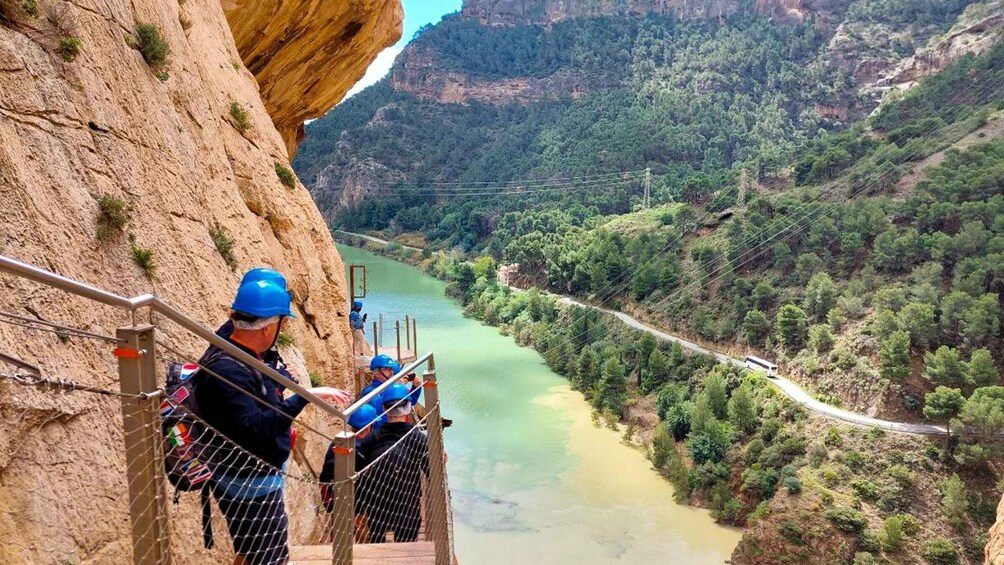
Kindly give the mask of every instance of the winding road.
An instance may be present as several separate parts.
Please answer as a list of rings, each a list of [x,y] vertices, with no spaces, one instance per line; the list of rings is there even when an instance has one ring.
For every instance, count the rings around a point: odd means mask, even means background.
[[[882,420],[838,408],[819,401],[791,380],[778,375],[777,377],[766,379],[787,396],[810,411],[829,418],[860,426],[873,427],[895,432],[918,435],[942,435],[947,433],[945,427],[941,426]],[[697,353],[712,355],[721,362],[745,368],[745,360],[738,359],[652,327],[625,313],[585,303],[565,295],[555,295],[563,303],[596,310],[612,315],[631,327],[648,333],[659,339],[678,343],[684,348]],[[348,236],[360,238],[387,246],[388,241],[367,235],[339,230],[333,230]],[[402,246],[410,249],[421,250],[412,247]]]

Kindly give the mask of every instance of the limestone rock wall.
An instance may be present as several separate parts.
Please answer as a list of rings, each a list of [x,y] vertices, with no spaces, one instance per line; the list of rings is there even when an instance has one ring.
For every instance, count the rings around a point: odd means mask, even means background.
[[[290,159],[304,134],[303,121],[321,116],[339,101],[364,74],[369,64],[377,54],[400,39],[403,14],[400,0],[303,0],[295,2],[279,0],[221,0],[243,62],[257,78],[266,107],[285,142]]]
[[[247,47],[239,52],[222,6],[215,0],[39,0],[37,17],[25,11],[22,1],[0,0],[0,252],[126,296],[154,292],[211,328],[224,320],[241,271],[266,264],[285,272],[297,296],[295,308],[299,316],[288,328],[295,341],[296,371],[304,383],[313,372],[330,384],[349,384],[351,365],[343,265],[321,216],[303,185],[284,186],[277,177],[276,166],[285,166],[298,123],[336,101],[380,46],[400,34],[397,2],[379,2],[384,11],[352,11],[360,28],[334,16],[322,20],[328,26],[310,50],[313,27],[296,27],[306,20],[277,21],[288,13],[274,12],[264,37],[279,29],[286,39],[261,52]],[[85,393],[46,394],[0,381],[0,564],[128,563],[130,546],[119,400]],[[108,388],[119,388],[111,344],[39,332],[0,323],[0,350],[40,366],[45,374]],[[108,334],[129,321],[124,314],[30,283],[0,275],[0,310]],[[106,194],[129,204],[132,210],[125,232],[100,243],[96,237],[99,198]],[[155,23],[171,48],[160,77],[133,46],[138,23]],[[205,346],[176,328],[162,325],[161,361],[178,359],[166,346],[195,357]],[[137,247],[152,250],[156,270],[148,276],[134,262],[126,232],[133,235]],[[257,11],[235,26],[242,40],[264,47],[250,26],[262,16]],[[234,270],[227,265],[212,238],[224,234],[233,240]],[[171,522],[176,531],[190,531],[199,546],[195,516]],[[70,38],[79,39],[79,52],[71,62],[60,54]],[[246,111],[247,131],[240,133],[231,106]],[[207,563],[209,558],[193,550],[178,561]],[[217,528],[219,546],[228,546],[224,528]],[[360,2],[324,2],[331,5],[362,7]],[[284,55],[289,45],[296,46],[299,57]],[[281,134],[268,114],[276,110]],[[228,3],[231,16],[244,3]],[[259,80],[241,61],[252,62]],[[318,61],[331,59],[325,70]]]
[[[986,547],[986,563],[989,565],[1004,565],[1004,499],[1002,499],[998,509],[998,520],[991,530],[988,544]]]

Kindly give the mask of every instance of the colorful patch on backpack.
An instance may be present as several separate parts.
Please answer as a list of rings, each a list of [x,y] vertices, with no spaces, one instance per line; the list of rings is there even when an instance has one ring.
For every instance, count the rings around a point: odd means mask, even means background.
[[[181,470],[186,476],[191,484],[194,485],[198,484],[208,479],[212,474],[207,465],[201,462],[197,459],[193,459],[181,465]]]
[[[185,386],[181,386],[172,394],[171,399],[174,404],[178,405],[185,401],[190,395],[189,389]]]
[[[160,408],[160,414],[162,418],[171,415],[177,406],[170,399],[166,399],[161,403]]]
[[[184,381],[190,378],[194,373],[198,371],[199,366],[195,364],[184,364],[181,369],[179,376],[179,381]]]
[[[171,446],[179,448],[183,447],[190,443],[189,428],[185,423],[179,422],[168,431],[168,440]]]

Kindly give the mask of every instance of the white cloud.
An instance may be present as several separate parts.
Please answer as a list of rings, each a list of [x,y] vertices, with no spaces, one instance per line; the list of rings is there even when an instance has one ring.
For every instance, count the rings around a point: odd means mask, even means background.
[[[381,51],[368,68],[363,78],[351,88],[343,100],[349,98],[369,86],[377,82],[389,73],[397,56],[402,51],[402,47],[393,46]]]

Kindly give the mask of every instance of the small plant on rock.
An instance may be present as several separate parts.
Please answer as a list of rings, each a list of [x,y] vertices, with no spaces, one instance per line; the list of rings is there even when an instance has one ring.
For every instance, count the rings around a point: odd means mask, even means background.
[[[131,208],[125,201],[109,194],[102,194],[97,200],[99,209],[97,217],[97,222],[98,226],[96,236],[99,242],[104,242],[121,232],[130,219]]]
[[[58,47],[61,57],[67,62],[73,62],[78,54],[80,53],[81,47],[81,40],[77,37],[67,37],[60,40],[59,47]]]
[[[234,101],[230,106],[229,113],[234,127],[242,135],[251,128],[251,125],[248,112],[238,103]]]
[[[323,385],[323,381],[320,375],[316,373],[310,373],[309,376],[310,383],[312,387],[317,387]]]
[[[210,237],[220,255],[231,270],[235,271],[237,267],[237,262],[233,252],[234,240],[229,235],[227,231],[218,222],[208,230]]]
[[[276,343],[279,347],[287,347],[291,346],[295,344],[295,339],[292,334],[285,332],[280,332],[278,337]]]
[[[40,11],[39,4],[38,0],[22,0],[21,5],[22,8],[30,17],[37,18],[40,16]]]
[[[296,178],[293,172],[287,167],[276,161],[274,164],[275,171],[281,183],[288,188],[291,189],[295,188],[296,184]]]
[[[135,36],[132,42],[140,51],[144,59],[150,67],[160,70],[166,63],[170,51],[170,46],[163,37],[158,27],[153,24],[147,23],[141,23],[136,26],[136,31]]]
[[[135,236],[130,233],[130,249],[132,258],[135,264],[141,268],[148,279],[152,279],[156,270],[156,265],[154,259],[154,253],[152,249],[140,247],[136,242]]]

